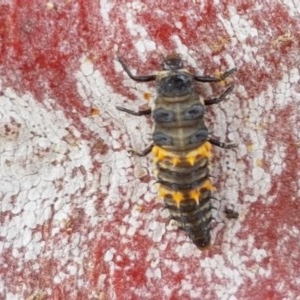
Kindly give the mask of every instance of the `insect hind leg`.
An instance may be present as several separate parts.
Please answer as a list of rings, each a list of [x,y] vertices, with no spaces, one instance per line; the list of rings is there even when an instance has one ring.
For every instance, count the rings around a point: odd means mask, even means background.
[[[143,157],[147,155],[151,152],[153,147],[154,147],[154,144],[150,144],[149,146],[140,152],[136,151],[132,149],[130,149],[127,151],[131,154],[141,157]]]
[[[222,148],[227,149],[229,149],[237,147],[238,144],[236,143],[225,143],[213,138],[209,137],[208,140],[212,145]]]

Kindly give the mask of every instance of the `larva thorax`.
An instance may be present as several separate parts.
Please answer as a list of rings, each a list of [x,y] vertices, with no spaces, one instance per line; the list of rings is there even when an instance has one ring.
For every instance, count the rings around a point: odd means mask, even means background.
[[[192,75],[184,70],[172,70],[168,71],[164,71],[162,75],[158,73],[157,84],[157,90],[158,94],[153,106],[152,112],[152,116],[155,122],[153,137],[155,145],[161,145],[166,149],[178,151],[185,151],[194,148],[207,138],[208,132],[203,120],[205,109],[203,102],[201,103],[199,96],[194,90],[194,83],[192,79]]]

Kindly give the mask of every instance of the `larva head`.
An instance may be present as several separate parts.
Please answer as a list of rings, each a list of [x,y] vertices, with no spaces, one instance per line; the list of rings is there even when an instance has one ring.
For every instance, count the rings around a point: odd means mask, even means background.
[[[163,61],[162,66],[163,70],[175,70],[182,69],[183,67],[183,62],[181,56],[178,54],[174,53],[165,57]]]
[[[157,88],[158,94],[168,98],[175,97],[180,97],[184,96],[193,92],[194,88],[194,83],[193,76],[187,71],[183,67],[183,62],[179,54],[171,54],[166,57],[163,61],[162,68],[163,66],[163,71],[158,74],[157,81]],[[175,98],[174,101],[178,101]]]

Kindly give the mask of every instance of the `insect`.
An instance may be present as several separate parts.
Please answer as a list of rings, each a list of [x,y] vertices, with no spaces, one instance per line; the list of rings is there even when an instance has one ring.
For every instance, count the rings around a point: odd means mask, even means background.
[[[185,68],[180,55],[176,54],[170,54],[163,59],[161,72],[151,75],[133,75],[125,63],[120,58],[119,61],[130,78],[138,82],[156,81],[156,88],[157,96],[150,109],[135,111],[122,107],[117,106],[118,110],[138,116],[151,114],[154,122],[153,141],[151,145],[143,151],[135,154],[142,156],[152,152],[154,162],[156,166],[159,189],[158,196],[164,200],[165,206],[169,209],[171,216],[183,230],[187,232],[194,244],[200,249],[206,249],[211,244],[211,232],[212,210],[211,193],[213,186],[209,174],[209,160],[213,144],[222,148],[231,148],[236,147],[236,143],[224,143],[210,136],[207,128],[204,122],[205,106],[216,104],[224,100],[233,89],[233,85],[229,86],[219,97],[204,100],[202,96],[195,90],[195,82],[220,82],[232,74],[236,69],[234,68],[217,77],[194,75]]]

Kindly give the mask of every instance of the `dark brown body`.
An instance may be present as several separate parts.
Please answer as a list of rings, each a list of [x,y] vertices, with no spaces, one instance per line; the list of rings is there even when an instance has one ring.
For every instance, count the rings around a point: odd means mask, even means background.
[[[211,241],[210,235],[212,216],[211,191],[213,187],[209,177],[209,159],[211,155],[211,144],[226,148],[233,148],[236,144],[225,144],[209,137],[208,130],[204,122],[205,105],[215,104],[223,100],[232,91],[232,86],[225,91],[220,97],[211,99],[205,100],[195,91],[195,81],[206,82],[218,82],[230,75],[235,69],[229,71],[218,78],[193,75],[184,68],[180,56],[176,55],[169,55],[163,62],[163,70],[156,75],[140,76],[133,76],[124,63],[120,61],[124,69],[132,79],[142,82],[156,80],[157,96],[153,104],[152,110],[136,112],[121,107],[117,109],[136,115],[144,115],[152,112],[152,117],[154,121],[153,144],[139,155],[144,155],[152,150],[153,158],[157,171],[157,180],[159,184],[159,195],[163,200],[171,215],[181,228],[185,230],[198,248],[203,249],[209,246]]]

